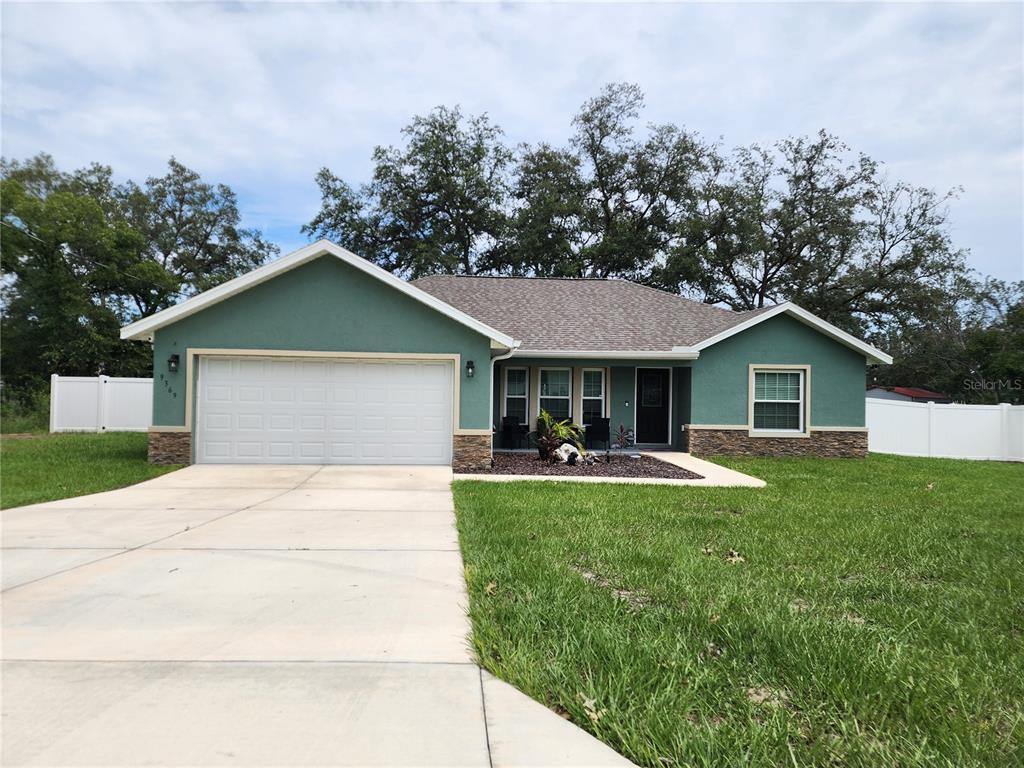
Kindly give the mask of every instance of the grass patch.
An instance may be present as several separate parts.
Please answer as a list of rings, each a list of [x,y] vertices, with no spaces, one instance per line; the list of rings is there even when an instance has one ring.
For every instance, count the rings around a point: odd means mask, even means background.
[[[768,480],[767,489],[710,489],[655,486],[457,482],[455,497],[470,600],[474,647],[482,666],[580,725],[640,765],[656,768],[698,765],[992,766],[1024,763],[1024,465],[873,456],[866,460],[790,459],[727,459],[720,463]]]
[[[4,434],[19,433],[46,433],[49,428],[49,393],[44,391],[21,393],[20,397],[6,397],[0,398],[0,433]]]
[[[173,466],[158,466],[147,463],[147,435],[143,433],[63,433],[21,438],[0,438],[0,507],[7,508],[93,493],[122,487],[161,475],[179,467]]]

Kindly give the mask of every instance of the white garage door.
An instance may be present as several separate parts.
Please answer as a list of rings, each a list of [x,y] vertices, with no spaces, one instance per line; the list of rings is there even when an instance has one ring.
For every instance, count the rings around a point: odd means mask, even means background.
[[[448,464],[451,460],[452,432],[452,366],[449,362],[321,359],[202,357],[199,366],[197,413],[197,461],[201,463],[417,464]]]

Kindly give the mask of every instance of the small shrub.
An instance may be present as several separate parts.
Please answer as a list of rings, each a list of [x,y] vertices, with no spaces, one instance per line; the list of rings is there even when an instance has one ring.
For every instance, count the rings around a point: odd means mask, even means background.
[[[0,403],[0,432],[7,434],[31,432],[46,432],[49,428],[49,393],[45,390],[28,390],[15,393],[5,393]]]
[[[538,418],[538,428],[536,434],[536,443],[540,458],[546,460],[550,459],[552,454],[557,448],[566,443],[572,443],[580,451],[581,455],[585,453],[578,428],[568,420],[558,421],[545,410],[541,409]]]
[[[618,449],[625,449],[634,445],[635,440],[633,430],[625,428],[623,424],[620,424],[617,431],[613,434],[612,447]]]

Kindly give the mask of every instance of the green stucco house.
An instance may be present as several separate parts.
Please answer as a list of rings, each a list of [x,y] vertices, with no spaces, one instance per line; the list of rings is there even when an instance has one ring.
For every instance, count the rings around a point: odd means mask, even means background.
[[[153,342],[154,400],[149,456],[153,462],[272,463],[453,464],[456,469],[489,463],[498,431],[514,423],[533,430],[540,408],[585,427],[597,419],[609,419],[612,431],[632,429],[637,444],[712,454],[863,456],[866,452],[865,403],[866,364],[890,364],[890,356],[790,303],[740,314],[625,281],[455,276],[434,276],[406,282],[328,241],[320,241],[122,329],[122,338]]]

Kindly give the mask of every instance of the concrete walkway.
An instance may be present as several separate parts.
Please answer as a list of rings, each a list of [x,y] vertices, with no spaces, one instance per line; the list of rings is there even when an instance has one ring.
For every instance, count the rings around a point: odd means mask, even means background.
[[[739,487],[762,488],[767,486],[764,480],[700,459],[684,452],[670,451],[641,451],[642,454],[667,462],[700,475],[698,479],[682,479],[670,478],[582,476],[548,475],[513,475],[462,473],[455,475],[456,480],[473,480],[493,482],[533,481],[599,483],[619,483],[645,485],[661,485],[703,487]],[[629,460],[622,457],[616,460]]]
[[[468,651],[465,584],[454,522],[450,469],[431,467],[231,467],[194,466],[124,490],[2,511],[3,765],[105,765],[592,766],[630,764],[581,730],[476,667]]]

